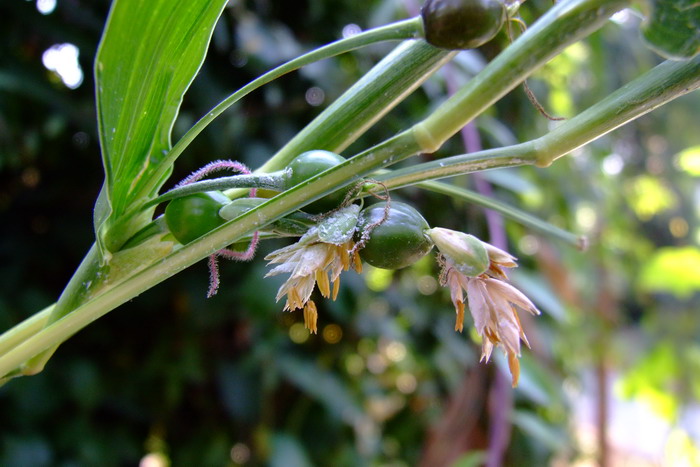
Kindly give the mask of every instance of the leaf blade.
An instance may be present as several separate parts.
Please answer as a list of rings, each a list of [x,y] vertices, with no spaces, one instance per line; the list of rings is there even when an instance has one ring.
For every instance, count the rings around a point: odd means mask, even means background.
[[[96,96],[100,139],[106,176],[107,216],[103,205],[102,219],[97,219],[98,239],[103,233],[108,237],[124,237],[118,233],[100,232],[101,227],[112,225],[134,205],[153,195],[165,179],[154,172],[171,146],[170,135],[184,95],[202,64],[214,27],[227,0],[191,0],[187,2],[174,2],[170,0],[154,0],[147,2],[135,0],[114,0],[95,61]],[[140,227],[141,216],[122,227],[127,233]],[[107,249],[113,246],[107,238]]]

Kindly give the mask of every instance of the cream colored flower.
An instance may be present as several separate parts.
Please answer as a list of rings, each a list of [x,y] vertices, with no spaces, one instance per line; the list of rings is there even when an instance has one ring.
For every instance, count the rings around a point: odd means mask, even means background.
[[[485,272],[476,276],[469,276],[462,272],[463,268],[449,256],[441,254],[440,261],[442,268],[440,279],[442,285],[449,287],[452,299],[457,315],[455,330],[463,331],[465,303],[468,305],[476,330],[483,340],[481,361],[489,362],[494,346],[500,346],[506,354],[512,378],[512,385],[516,387],[519,377],[520,340],[530,347],[521,325],[516,308],[520,308],[536,315],[540,313],[533,303],[521,292],[505,281],[506,275],[503,268],[516,266],[515,258],[506,252],[482,241],[489,258],[489,263]],[[467,302],[463,301],[465,291]]]
[[[317,228],[311,228],[297,243],[275,251],[264,257],[271,264],[278,264],[265,277],[286,273],[290,273],[290,277],[280,288],[276,297],[277,302],[286,295],[287,299],[284,310],[304,309],[305,326],[313,333],[317,333],[317,310],[315,304],[310,298],[316,284],[323,297],[336,299],[339,289],[341,272],[352,268],[359,273],[362,269],[361,262],[358,254],[354,252],[354,242],[349,240],[339,244],[327,243],[320,240]],[[334,286],[331,293],[331,282]]]

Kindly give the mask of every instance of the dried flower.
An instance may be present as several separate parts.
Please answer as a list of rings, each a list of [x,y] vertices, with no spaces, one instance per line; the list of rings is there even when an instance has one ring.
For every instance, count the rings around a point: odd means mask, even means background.
[[[325,242],[320,239],[318,228],[314,227],[307,232],[297,243],[275,251],[264,257],[271,264],[278,264],[265,277],[286,273],[292,273],[280,288],[276,297],[277,302],[286,295],[287,299],[284,310],[304,309],[305,326],[313,333],[317,333],[317,311],[315,303],[309,299],[316,284],[323,297],[336,299],[339,289],[341,272],[352,268],[360,274],[362,268],[359,256],[354,250],[354,243],[352,239],[346,240],[339,244]],[[331,282],[334,286],[331,293]]]
[[[446,229],[440,229],[436,234],[443,244],[448,239],[448,248],[440,248],[440,243],[436,242],[441,252],[439,259],[442,267],[440,281],[443,286],[449,287],[452,301],[457,314],[455,330],[462,332],[463,328],[465,307],[464,295],[466,291],[467,302],[476,330],[483,340],[481,361],[489,361],[494,346],[500,346],[506,354],[512,378],[512,385],[516,387],[519,377],[520,340],[530,347],[517,314],[516,306],[535,315],[540,313],[533,303],[521,292],[511,285],[504,281],[507,277],[503,268],[517,267],[515,258],[508,253],[487,243],[479,241],[488,256],[488,264],[477,274],[469,274],[482,255],[480,248],[476,247],[472,236],[456,235]],[[462,262],[458,261],[455,257],[461,258]]]

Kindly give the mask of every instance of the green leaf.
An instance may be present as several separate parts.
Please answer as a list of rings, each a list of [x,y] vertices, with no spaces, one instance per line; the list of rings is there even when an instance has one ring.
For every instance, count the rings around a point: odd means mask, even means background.
[[[483,451],[473,451],[463,455],[453,462],[450,467],[477,467],[485,463],[487,459],[487,454]]]
[[[685,149],[676,156],[675,160],[678,167],[693,176],[700,176],[700,145]]]
[[[513,425],[517,427],[530,437],[540,442],[540,444],[553,452],[558,452],[566,450],[569,446],[569,442],[565,433],[559,428],[549,423],[543,419],[531,413],[521,410],[515,410],[512,415],[512,419]]]
[[[227,0],[190,0],[183,2],[168,0],[114,0],[95,62],[96,93],[99,131],[106,177],[105,188],[96,217],[98,241],[105,250],[113,251],[146,221],[150,220],[150,212],[119,226],[120,218],[155,194],[169,174],[169,170],[162,176],[153,176],[170,148],[171,131],[185,92],[193,80],[204,59],[213,30]]]
[[[283,433],[278,433],[272,436],[271,451],[271,456],[268,463],[272,467],[310,467],[313,465],[302,445],[296,438],[291,435]]]
[[[354,424],[364,419],[365,415],[359,404],[337,376],[332,371],[325,371],[317,366],[293,356],[288,355],[277,359],[276,364],[283,375],[290,381],[308,395],[316,399],[332,413],[350,424]]]
[[[685,59],[692,58],[700,52],[700,4],[695,0],[648,0],[649,12],[647,20],[642,24],[642,34],[649,47],[662,56],[669,59]]]
[[[640,277],[640,286],[645,290],[652,292],[665,292],[673,294],[681,298],[688,298],[695,292],[700,291],[700,248],[689,246],[680,248],[670,247],[660,249],[643,267]]]

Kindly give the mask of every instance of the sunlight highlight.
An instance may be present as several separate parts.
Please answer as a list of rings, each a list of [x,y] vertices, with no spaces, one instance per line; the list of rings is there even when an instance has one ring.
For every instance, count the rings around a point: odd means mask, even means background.
[[[76,89],[83,83],[83,72],[78,62],[79,50],[75,45],[68,43],[63,44],[55,44],[45,51],[42,56],[42,64],[49,70],[58,74],[65,86],[71,89]]]

